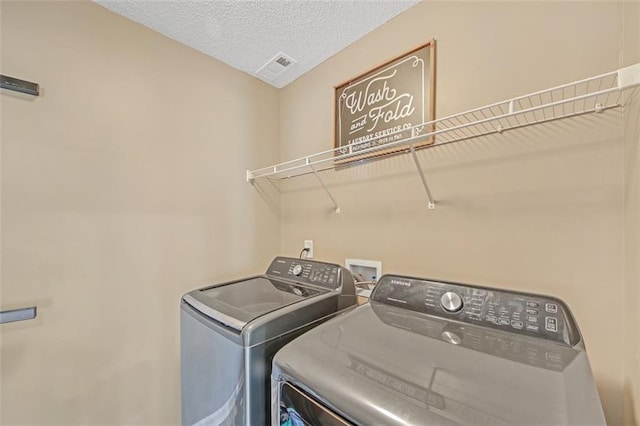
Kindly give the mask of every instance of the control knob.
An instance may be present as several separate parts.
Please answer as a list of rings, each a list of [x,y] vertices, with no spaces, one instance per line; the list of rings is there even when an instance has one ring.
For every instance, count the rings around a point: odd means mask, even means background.
[[[447,291],[441,298],[441,305],[444,310],[452,313],[457,312],[461,310],[463,306],[463,300],[459,294],[451,291]]]
[[[299,276],[302,272],[303,271],[303,267],[302,266],[298,264],[293,267],[292,273],[297,276]]]

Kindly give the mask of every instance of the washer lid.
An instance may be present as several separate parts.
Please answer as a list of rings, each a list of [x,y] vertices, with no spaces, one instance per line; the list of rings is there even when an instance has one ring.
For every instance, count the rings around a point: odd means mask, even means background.
[[[275,280],[260,276],[239,281],[228,283],[193,291],[184,296],[184,301],[205,315],[234,329],[240,331],[252,320],[268,313],[308,298],[327,292],[305,286]]]

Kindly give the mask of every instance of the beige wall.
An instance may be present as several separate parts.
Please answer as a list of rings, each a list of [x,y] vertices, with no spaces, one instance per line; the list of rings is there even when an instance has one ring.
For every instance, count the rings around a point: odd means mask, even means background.
[[[625,199],[625,299],[625,358],[624,409],[626,424],[640,424],[640,170],[640,95],[640,89],[636,88],[633,92],[626,94],[628,98],[625,109]],[[640,61],[640,2],[626,1],[624,5],[623,65],[628,66]]]
[[[637,89],[631,98],[629,107],[625,114],[627,118],[625,132],[625,141],[627,150],[625,173],[625,269],[626,273],[624,294],[625,308],[625,374],[624,391],[625,413],[628,424],[640,424],[640,186],[639,182],[640,152],[640,122],[637,117],[640,117],[640,93]]]
[[[36,321],[4,325],[0,330],[1,380],[0,424],[179,424],[179,301],[182,293],[214,281],[261,271],[279,250],[279,196],[266,188],[260,192],[245,182],[244,171],[278,159],[278,93],[274,88],[89,2],[1,2],[1,73],[41,83],[42,97],[32,98],[5,91],[0,95],[2,132],[2,256],[1,309],[37,305],[40,313]]]
[[[624,370],[623,309],[611,309],[600,315],[602,307],[619,306],[624,293],[623,135],[621,110],[556,122],[421,152],[420,156],[438,206],[428,211],[424,192],[409,156],[399,156],[324,175],[343,212],[335,215],[330,202],[312,176],[298,178],[282,186],[282,253],[296,255],[305,239],[314,239],[316,257],[341,262],[346,258],[382,259],[384,272],[394,272],[558,295],[570,305],[581,326],[609,424],[622,423]],[[282,90],[280,118],[281,156],[283,160],[332,147],[332,86],[433,37],[437,39],[437,113],[438,117],[619,68],[623,12],[621,2],[596,3],[554,2],[423,2],[349,47]]]
[[[419,153],[438,206],[430,212],[410,157],[400,156],[324,175],[343,211],[338,216],[313,177],[302,177],[282,185],[282,199],[270,184],[246,185],[243,171],[331,147],[333,85],[435,36],[438,44],[437,116],[441,116],[610,70],[637,61],[637,2],[579,3],[432,2],[420,4],[325,62],[281,92],[88,2],[1,2],[1,73],[41,82],[44,96],[34,99],[4,91],[0,94],[2,207],[1,309],[38,304],[38,320],[1,326],[0,333],[0,424],[53,424],[152,424],[179,423],[178,300],[182,292],[209,282],[260,271],[275,253],[297,256],[304,239],[314,239],[317,258],[343,262],[346,256],[381,260],[386,271],[554,294],[568,302],[581,325],[609,424],[621,424],[624,410],[628,425],[639,416],[640,291],[640,208],[637,96],[631,108],[544,125]],[[624,297],[626,309],[594,315],[603,305],[618,306]]]

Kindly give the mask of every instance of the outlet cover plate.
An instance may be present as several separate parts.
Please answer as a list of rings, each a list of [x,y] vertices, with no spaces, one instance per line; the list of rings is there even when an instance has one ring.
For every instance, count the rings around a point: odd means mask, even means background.
[[[308,250],[306,254],[306,258],[311,259],[313,259],[314,255],[313,244],[313,240],[304,240],[304,248]]]

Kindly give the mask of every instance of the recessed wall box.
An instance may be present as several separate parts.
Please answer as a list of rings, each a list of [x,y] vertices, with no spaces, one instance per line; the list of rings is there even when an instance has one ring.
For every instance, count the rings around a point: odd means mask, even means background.
[[[382,262],[380,261],[357,259],[345,259],[345,265],[352,273],[356,281],[373,282],[380,278],[382,271]]]

